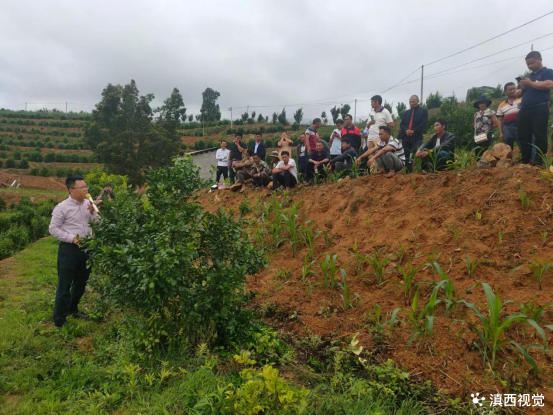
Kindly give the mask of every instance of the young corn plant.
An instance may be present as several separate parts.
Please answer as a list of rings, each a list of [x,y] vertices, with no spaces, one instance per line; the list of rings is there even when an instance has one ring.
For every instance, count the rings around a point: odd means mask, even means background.
[[[317,238],[321,234],[321,230],[315,229],[316,224],[312,221],[307,221],[304,225],[299,232],[301,240],[308,249],[309,254],[308,254],[310,258],[313,258],[315,251],[315,247],[314,243]]]
[[[533,320],[521,313],[517,313],[503,317],[501,316],[504,305],[511,301],[502,302],[499,296],[494,293],[492,288],[486,283],[479,283],[485,291],[487,303],[487,311],[481,311],[476,305],[463,300],[460,301],[474,313],[480,324],[465,320],[460,320],[468,325],[469,331],[473,332],[477,337],[474,343],[480,352],[483,359],[484,365],[488,364],[494,370],[498,354],[511,344],[534,369],[539,370],[535,360],[528,354],[528,350],[532,348],[538,348],[544,350],[547,339],[544,330]],[[522,322],[530,324],[542,338],[544,342],[544,346],[536,345],[524,346],[507,337],[507,329],[516,322]]]
[[[458,246],[460,241],[460,236],[462,233],[462,231],[458,228],[451,224],[448,228],[453,235],[455,242],[456,242]]]
[[[373,271],[372,273],[375,277],[379,288],[386,284],[391,279],[385,279],[386,275],[390,272],[385,270],[389,263],[392,254],[387,254],[385,253],[387,249],[386,247],[380,249],[376,252],[367,256],[367,263],[372,267]]]
[[[433,338],[433,330],[434,314],[436,307],[440,302],[437,298],[437,286],[433,291],[428,303],[419,310],[419,290],[417,289],[412,301],[411,307],[408,309],[403,309],[407,314],[407,319],[406,323],[413,332],[406,347],[409,348],[411,344],[414,340],[419,339],[423,342],[425,341],[427,337]]]
[[[525,315],[529,319],[534,320],[537,324],[541,324],[543,318],[548,308],[553,307],[553,302],[547,303],[541,306],[538,304],[536,304],[533,300],[527,303],[521,303],[520,306],[521,313]],[[553,325],[544,325],[543,327],[553,330]],[[525,326],[523,329],[524,337],[526,337]]]
[[[336,266],[337,254],[334,254],[331,258],[331,256],[327,254],[324,261],[320,262],[319,265],[321,269],[323,276],[325,287],[335,288],[336,284],[335,277],[338,271],[338,267]]]
[[[457,297],[457,293],[452,280],[449,277],[447,271],[442,269],[438,262],[432,263],[432,267],[440,277],[441,280],[439,282],[431,281],[425,281],[421,282],[433,286],[435,290],[442,290],[445,298],[443,300],[446,306],[445,313],[446,315],[456,307],[459,302]]]
[[[548,233],[547,231],[542,231],[544,232],[540,232],[541,237],[542,239],[542,243],[545,245],[547,241]]]
[[[404,267],[398,264],[394,264],[399,272],[402,279],[400,280],[398,284],[402,289],[404,296],[404,305],[407,306],[412,299],[413,290],[416,286],[415,277],[417,273],[423,266],[423,265],[416,267],[413,266],[411,260],[408,261],[408,266]]]
[[[342,307],[343,311],[347,311],[349,308],[353,308],[355,303],[360,300],[360,296],[356,293],[352,294],[347,282],[347,275],[345,269],[340,270],[342,277],[342,283],[338,283],[339,288],[342,290],[342,294],[340,296],[342,299]]]
[[[529,261],[528,264],[529,267],[532,272],[531,280],[537,280],[539,285],[539,290],[542,291],[542,284],[543,278],[545,274],[550,268],[553,263],[553,261],[542,262],[541,260],[534,255],[534,261]]]
[[[367,261],[365,255],[360,253],[358,249],[358,245],[356,239],[353,246],[351,250],[348,250],[348,252],[353,259],[354,261],[354,268],[357,276],[359,274],[363,272],[363,267],[366,263]]]
[[[289,234],[289,239],[291,246],[292,252],[292,256],[295,258],[299,244],[301,240],[298,227],[299,209],[300,204],[296,201],[290,208],[287,213],[282,215],[282,219]]]
[[[498,231],[498,243],[501,244],[502,244],[503,239],[503,235],[501,231]]]
[[[469,278],[472,278],[477,267],[482,261],[476,260],[472,260],[470,256],[470,252],[469,254],[468,252],[466,260],[465,258],[465,265],[466,263]]]
[[[524,191],[522,183],[519,183],[519,194],[521,202],[522,208],[523,210],[529,208],[532,203],[533,203],[531,200]]]
[[[314,262],[309,256],[305,256],[304,259],[304,263],[302,269],[302,282],[305,284],[308,277],[312,276],[316,274],[312,271],[312,266]]]
[[[433,151],[429,152],[428,151],[428,156],[430,163],[429,163],[431,170],[431,172],[435,173],[439,170],[437,169],[438,163],[438,158],[439,158],[437,153]]]

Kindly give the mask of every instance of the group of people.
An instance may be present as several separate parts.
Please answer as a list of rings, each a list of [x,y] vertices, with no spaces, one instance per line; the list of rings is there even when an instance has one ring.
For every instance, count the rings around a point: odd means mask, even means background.
[[[279,187],[292,188],[298,184],[298,173],[301,173],[305,184],[312,184],[316,177],[326,177],[328,172],[350,171],[353,167],[370,174],[383,174],[389,178],[404,169],[408,172],[412,171],[413,161],[419,158],[423,168],[444,169],[454,157],[455,136],[447,130],[447,120],[438,117],[433,124],[434,134],[423,144],[423,135],[428,125],[428,111],[420,105],[418,95],[409,97],[409,109],[402,115],[398,138],[392,136],[394,121],[392,115],[382,104],[383,100],[379,94],[371,98],[370,119],[362,132],[355,126],[351,114],[346,114],[343,119],[336,120],[336,126],[328,140],[321,138],[318,131],[323,121],[317,117],[301,136],[296,148],[297,162],[291,157],[293,142],[284,131],[278,144],[279,150],[271,153],[271,167],[265,161],[266,147],[259,132],[255,137],[255,142],[248,148],[242,142],[243,135],[238,132],[228,149],[225,141],[221,141],[221,148],[216,152],[217,166],[217,182],[230,176],[231,185],[238,181],[232,188],[245,192],[247,179],[251,179],[255,188],[268,186],[275,190]],[[525,79],[517,78],[517,83],[509,82],[503,87],[506,97],[495,112],[490,108],[491,102],[484,94],[473,104],[477,111],[474,116],[474,143],[480,154],[489,147],[494,140],[493,129],[499,129],[499,140],[512,147],[516,141],[521,151],[521,163],[533,162],[532,148],[536,148],[544,154],[548,152],[547,133],[551,89],[553,85],[553,69],[544,68],[540,52],[533,51],[526,56],[526,64],[531,72]]]

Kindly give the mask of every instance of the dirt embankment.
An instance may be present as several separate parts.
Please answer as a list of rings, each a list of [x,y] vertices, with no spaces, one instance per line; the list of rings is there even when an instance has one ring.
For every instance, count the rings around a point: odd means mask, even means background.
[[[527,263],[535,256],[545,261],[553,258],[553,185],[541,177],[538,169],[518,166],[510,169],[475,170],[424,175],[398,175],[391,179],[374,176],[294,191],[289,194],[290,202],[301,201],[301,221],[313,220],[327,236],[320,235],[316,241],[315,263],[311,266],[316,275],[308,277],[312,289],[302,282],[302,269],[307,249],[303,246],[294,259],[287,239],[271,258],[268,267],[250,280],[249,289],[257,293],[253,306],[275,311],[267,320],[291,335],[303,337],[316,334],[330,340],[360,332],[361,343],[369,350],[377,350],[373,342],[374,324],[370,317],[374,306],[379,305],[385,314],[405,305],[398,272],[390,264],[386,269],[390,282],[378,289],[371,266],[365,264],[358,273],[349,252],[357,241],[359,253],[369,254],[385,248],[392,255],[391,262],[398,262],[398,252],[405,251],[401,264],[424,265],[432,251],[440,255],[437,261],[454,283],[458,296],[486,310],[486,300],[481,286],[465,294],[468,288],[479,282],[488,282],[503,301],[515,300],[506,306],[503,314],[519,312],[519,303],[534,301],[541,305],[553,300],[553,269],[545,274],[542,291],[533,280]],[[475,335],[466,332],[467,325],[454,321],[460,319],[474,320],[474,313],[459,305],[455,312],[445,316],[444,306],[440,305],[436,314],[433,340],[405,349],[413,330],[398,326],[377,354],[379,359],[393,358],[396,363],[409,369],[415,379],[430,379],[442,390],[467,398],[475,391],[492,393],[499,389],[511,394],[518,382],[518,393],[530,393],[535,386],[544,394],[549,405],[553,405],[553,393],[544,387],[551,383],[553,371],[550,357],[534,350],[532,354],[543,371],[537,376],[513,353],[501,353],[495,372],[487,370],[478,351],[472,344]],[[349,289],[361,299],[345,313],[341,308],[341,290],[325,288],[319,263],[328,255],[338,254],[338,266],[347,270]],[[232,208],[236,212],[245,195],[224,191],[210,194],[203,190],[200,200],[211,212],[219,207]],[[531,328],[527,327],[525,340],[521,327],[515,326],[507,332],[509,337],[523,344],[540,343],[530,337]],[[431,268],[419,270],[415,278],[417,282],[441,279]],[[472,260],[482,261],[470,279],[465,261],[469,253]],[[426,304],[432,289],[429,284],[420,284],[421,304]],[[519,193],[521,183],[532,204],[523,210]],[[253,207],[264,192],[249,190],[249,202]],[[541,324],[553,324],[552,314],[547,312]],[[256,226],[255,210],[245,216]],[[553,348],[553,332],[546,330],[550,347]],[[407,319],[406,312],[400,312],[400,318]]]

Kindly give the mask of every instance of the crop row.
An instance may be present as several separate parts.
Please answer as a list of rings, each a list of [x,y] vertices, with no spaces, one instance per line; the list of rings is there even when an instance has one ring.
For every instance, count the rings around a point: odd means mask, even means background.
[[[56,121],[35,121],[27,119],[26,120],[14,119],[10,119],[4,118],[0,120],[0,124],[7,124],[19,126],[35,126],[48,127],[63,128],[82,129],[87,123],[78,122]]]

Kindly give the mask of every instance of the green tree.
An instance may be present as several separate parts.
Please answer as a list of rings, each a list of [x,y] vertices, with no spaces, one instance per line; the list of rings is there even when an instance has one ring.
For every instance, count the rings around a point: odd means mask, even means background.
[[[293,117],[296,123],[300,124],[302,119],[303,119],[303,112],[302,108],[300,108],[295,112]]]
[[[256,118],[256,113],[254,110],[251,115],[251,118],[254,119]]]
[[[241,117],[242,121],[244,121],[244,122],[248,120],[249,116],[248,112],[246,112],[242,114]]]
[[[92,122],[85,127],[84,142],[92,150],[99,161],[103,162],[111,173],[128,176],[130,184],[139,185],[144,183],[145,174],[149,168],[156,168],[170,163],[173,155],[178,151],[180,140],[177,132],[173,129],[176,125],[175,114],[183,114],[179,104],[182,99],[178,93],[169,98],[164,104],[164,109],[160,111],[160,117],[157,123],[153,123],[153,112],[150,104],[154,97],[151,93],[141,97],[133,79],[130,84],[124,86],[108,84],[102,93],[102,99],[92,114]]]
[[[443,98],[439,91],[434,92],[436,93],[430,93],[427,98],[426,101],[426,105],[427,109],[429,109],[440,108],[442,104]]]
[[[346,117],[344,116],[349,113],[351,109],[351,106],[349,104],[345,104],[341,106],[340,111],[339,111],[342,117],[342,119]]]
[[[393,109],[392,104],[388,103],[385,101],[383,105],[383,107],[387,109],[390,113],[391,114],[393,114]]]
[[[399,118],[403,118],[402,117],[406,111],[406,104],[402,102],[399,102],[396,107],[396,108]]]
[[[321,114],[321,118],[324,124],[326,125],[328,122],[328,120],[327,115],[325,111],[324,110]]]
[[[278,120],[278,113],[274,112],[272,115],[272,122],[273,124],[277,124]]]
[[[329,110],[332,116],[333,122],[333,123],[337,123],[336,122],[340,115],[340,109],[335,106]]]
[[[219,97],[220,97],[220,93],[208,87],[202,94],[203,100],[202,105],[200,110],[201,116],[201,120],[206,122],[213,121],[219,121],[221,118],[221,113],[219,105],[216,102]]]
[[[257,119],[258,123],[262,123],[265,119],[261,113],[259,114]]]
[[[194,118],[193,114],[190,114],[188,117],[188,121],[191,122],[195,119]]]
[[[160,126],[166,130],[174,133],[186,119],[186,110],[182,96],[177,88],[174,88],[170,97],[164,101],[164,105],[156,110],[159,114],[157,118],[157,121]]]
[[[283,109],[279,115],[278,116],[278,122],[282,125],[287,125],[288,123],[286,116],[286,111],[284,107]]]

